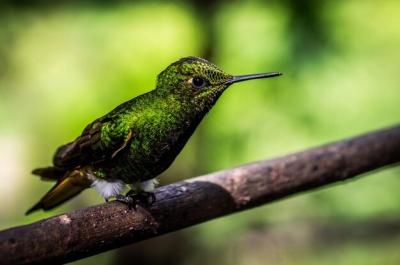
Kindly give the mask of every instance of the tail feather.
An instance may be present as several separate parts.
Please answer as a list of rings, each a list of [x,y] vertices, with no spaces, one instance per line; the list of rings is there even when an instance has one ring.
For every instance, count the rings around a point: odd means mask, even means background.
[[[64,174],[66,171],[60,168],[56,167],[46,167],[44,168],[38,168],[33,170],[32,173],[33,174],[41,177],[42,180],[51,181],[56,181],[60,179],[64,176]]]
[[[68,171],[64,173],[59,177],[57,182],[50,191],[45,194],[40,200],[40,201],[27,211],[26,214],[27,215],[37,210],[41,209],[45,210],[49,210],[59,205],[78,194],[83,190],[89,187],[91,183],[86,174],[80,170],[74,170],[72,171]],[[46,169],[41,169],[42,171],[35,170],[35,172],[43,178],[48,179],[56,179],[55,177],[49,178],[46,174],[51,171]],[[44,175],[39,174],[44,172]]]

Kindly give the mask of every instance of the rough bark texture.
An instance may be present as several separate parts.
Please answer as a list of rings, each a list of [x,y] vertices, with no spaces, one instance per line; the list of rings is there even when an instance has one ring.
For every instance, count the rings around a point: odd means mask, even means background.
[[[157,202],[150,207],[138,207],[136,211],[127,209],[126,205],[116,201],[74,211],[27,225],[10,229],[0,232],[0,264],[27,264],[48,262],[52,264],[69,262],[132,243],[180,229],[225,215],[263,204],[296,193],[350,178],[400,161],[400,126],[390,128],[282,157],[277,159],[261,161],[228,170],[194,178],[159,188],[156,192]]]

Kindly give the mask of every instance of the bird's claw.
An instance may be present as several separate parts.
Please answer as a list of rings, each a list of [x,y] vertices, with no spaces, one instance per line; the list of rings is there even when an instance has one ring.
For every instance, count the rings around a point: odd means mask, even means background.
[[[118,201],[128,205],[129,209],[134,208],[136,211],[136,205],[138,204],[136,200],[134,200],[134,198],[130,196],[120,194],[115,197],[116,201]]]
[[[118,195],[114,198],[118,201],[124,203],[128,205],[129,209],[133,209],[136,210],[137,206],[141,204],[143,204],[146,206],[151,206],[156,200],[155,194],[151,192],[147,192],[135,193],[135,192],[131,190],[125,195]]]

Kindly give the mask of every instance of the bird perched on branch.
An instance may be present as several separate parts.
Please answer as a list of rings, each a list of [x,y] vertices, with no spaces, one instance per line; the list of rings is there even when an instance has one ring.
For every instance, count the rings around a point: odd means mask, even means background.
[[[174,62],[158,75],[156,89],[134,98],[120,105],[110,112],[87,125],[80,136],[73,141],[62,146],[57,149],[53,159],[53,166],[33,170],[33,174],[40,176],[44,180],[52,180],[56,182],[52,189],[42,197],[40,201],[27,211],[26,215],[38,209],[50,210],[78,194],[83,190],[92,186],[107,200],[113,198],[132,206],[144,199],[156,200],[153,193],[156,183],[155,178],[169,167],[205,115],[214,105],[223,92],[234,83],[252,79],[273,77],[281,75],[277,72],[235,76],[226,73],[213,64],[204,59],[193,57],[187,57]],[[126,185],[130,186],[130,191],[125,195],[120,194]]]

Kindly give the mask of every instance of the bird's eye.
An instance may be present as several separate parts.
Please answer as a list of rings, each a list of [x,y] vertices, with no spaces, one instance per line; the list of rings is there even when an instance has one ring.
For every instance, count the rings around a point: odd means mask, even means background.
[[[194,88],[198,89],[202,88],[206,86],[207,82],[204,78],[200,77],[194,77],[189,80],[189,82]]]

